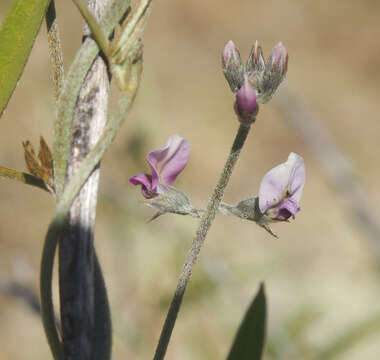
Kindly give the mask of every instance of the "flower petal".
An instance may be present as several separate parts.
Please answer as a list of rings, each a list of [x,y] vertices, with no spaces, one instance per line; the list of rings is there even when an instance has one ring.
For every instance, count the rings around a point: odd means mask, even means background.
[[[278,214],[276,218],[276,220],[281,221],[285,221],[289,219],[291,217],[295,218],[295,214],[299,212],[300,208],[297,203],[289,199],[285,199],[279,204],[277,208]]]
[[[270,170],[264,177],[261,182],[259,190],[259,204],[260,210],[263,214],[269,208],[278,204],[286,197],[288,197],[298,205],[298,203],[301,197],[305,179],[305,170],[303,158],[295,153],[290,153],[287,161]],[[288,190],[289,194],[285,194]]]
[[[258,110],[258,106],[256,100],[256,93],[249,81],[247,77],[245,77],[244,82],[240,89],[236,92],[236,108],[238,113],[240,117],[247,117],[256,115]]]
[[[290,196],[289,198],[298,204],[301,198],[306,178],[306,171],[303,158],[295,153],[291,153],[287,161],[293,163],[293,168],[291,176],[290,185]]]
[[[152,176],[148,174],[137,174],[129,179],[129,182],[133,185],[141,185],[141,190],[144,197],[148,199],[154,197],[155,192],[156,194],[156,190],[152,185]]]
[[[166,185],[171,185],[179,174],[184,168],[189,160],[190,150],[190,145],[188,141],[179,135],[172,135],[168,140],[168,141],[164,148],[153,151],[148,154],[147,159],[152,171],[152,186],[155,188],[159,182],[161,182]]]

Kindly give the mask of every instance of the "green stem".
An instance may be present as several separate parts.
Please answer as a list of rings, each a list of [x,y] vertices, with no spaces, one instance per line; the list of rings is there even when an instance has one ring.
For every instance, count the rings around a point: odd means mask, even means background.
[[[90,29],[93,36],[102,52],[108,57],[109,55],[109,42],[102,30],[98,22],[89,10],[87,6],[83,4],[80,0],[73,0],[74,3],[87,23]]]
[[[41,317],[51,351],[55,360],[64,360],[64,356],[62,346],[58,336],[55,320],[54,308],[52,298],[52,279],[55,250],[57,245],[59,234],[61,233],[64,223],[65,213],[57,213],[55,217],[50,224],[48,230],[42,253],[40,279]]]
[[[232,173],[234,167],[239,157],[242,148],[249,132],[251,126],[240,125],[236,136],[225,165],[208,203],[206,210],[201,219],[191,248],[189,251],[173,297],[161,333],[154,357],[154,360],[160,360],[164,359],[170,339],[183,298],[187,286],[191,277],[192,271],[208,232],[215,217],[219,205],[223,198],[224,192]]]
[[[58,101],[57,110],[57,115],[55,123],[53,156],[54,158],[54,169],[55,187],[57,199],[59,199],[63,191],[66,175],[67,159],[69,152],[71,137],[71,121],[73,116],[78,94],[85,78],[93,62],[99,51],[98,46],[95,41],[90,38],[86,38],[69,69]],[[113,30],[129,7],[130,0],[126,1],[112,1],[105,15],[100,21],[101,27],[107,36],[111,35]]]
[[[108,148],[112,143],[116,136],[118,131],[122,125],[134,101],[141,77],[141,70],[142,64],[140,59],[137,63],[133,65],[131,72],[130,87],[129,91],[125,92],[120,101],[118,110],[115,116],[109,120],[105,127],[103,132],[100,138],[94,147],[83,161],[80,166],[76,174],[69,182],[66,186],[58,204],[57,211],[62,211],[66,208],[67,204],[71,204],[73,200],[95,167],[99,162]]]

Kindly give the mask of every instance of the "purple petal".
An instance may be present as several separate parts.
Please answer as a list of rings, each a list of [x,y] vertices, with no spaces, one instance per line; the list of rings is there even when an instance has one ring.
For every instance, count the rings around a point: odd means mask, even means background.
[[[295,153],[290,153],[288,160],[293,163],[293,168],[290,181],[290,196],[289,198],[298,204],[301,198],[306,178],[306,171],[303,158]]]
[[[287,161],[270,170],[264,177],[261,182],[259,190],[259,204],[260,210],[263,214],[269,208],[277,205],[286,198],[288,198],[294,202],[297,206],[301,197],[303,188],[305,181],[305,170],[303,158],[295,153],[290,153]]]
[[[300,211],[300,208],[297,203],[289,199],[284,199],[277,207],[278,215],[277,215],[275,220],[281,221],[285,221],[289,219],[291,217],[295,218],[295,214]]]
[[[159,182],[160,182],[166,185],[171,185],[179,174],[184,168],[189,160],[190,150],[190,145],[188,141],[179,135],[172,135],[168,140],[168,141],[164,148],[153,151],[148,154],[147,159],[152,171],[152,187],[155,188]]]
[[[154,188],[152,185],[152,176],[148,174],[137,174],[129,179],[129,182],[133,185],[141,185],[141,190],[144,197],[149,199],[150,198],[154,197],[156,193],[156,185]]]

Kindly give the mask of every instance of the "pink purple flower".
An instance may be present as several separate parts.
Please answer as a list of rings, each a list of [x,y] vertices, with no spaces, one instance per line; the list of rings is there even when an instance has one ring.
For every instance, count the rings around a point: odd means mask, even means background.
[[[165,147],[151,152],[147,155],[147,161],[151,169],[151,174],[141,173],[130,178],[129,181],[132,185],[141,185],[141,190],[144,197],[148,199],[155,197],[159,193],[159,189],[158,185],[161,184],[171,186],[179,174],[185,167],[189,159],[190,151],[190,144],[186,139],[178,135],[172,135],[168,140]]]
[[[279,165],[270,170],[264,177],[261,182],[259,190],[259,205],[260,211],[272,221],[287,221],[290,217],[295,218],[295,214],[300,211],[299,203],[302,193],[305,181],[306,172],[305,171],[304,161],[302,157],[292,152],[289,156],[286,162]]]

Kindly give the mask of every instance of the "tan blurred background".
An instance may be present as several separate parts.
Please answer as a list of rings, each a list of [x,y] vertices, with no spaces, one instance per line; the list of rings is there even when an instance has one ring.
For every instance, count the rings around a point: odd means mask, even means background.
[[[301,205],[303,209],[292,224],[277,224],[272,227],[281,239],[276,240],[254,224],[219,215],[203,249],[176,326],[167,359],[224,359],[242,316],[261,280],[265,282],[269,305],[268,335],[266,359],[313,359],[341,336],[349,334],[356,325],[371,319],[348,339],[347,350],[330,359],[380,359],[379,303],[380,276],[374,239],[356,220],[337,184],[333,184],[303,136],[284,119],[288,107],[278,100],[290,90],[313,113],[320,125],[328,131],[335,145],[343,151],[363,189],[364,206],[376,218],[380,201],[379,137],[380,133],[378,89],[380,78],[380,23],[380,2],[374,0],[352,1],[247,1],[176,1],[155,1],[144,39],[145,48],[143,81],[134,107],[116,142],[103,161],[96,231],[96,244],[108,286],[114,325],[114,359],[151,359],[162,323],[197,222],[191,218],[168,215],[146,225],[153,212],[142,205],[140,191],[128,184],[128,177],[147,170],[145,155],[150,150],[162,147],[171,134],[177,133],[187,138],[192,145],[191,160],[175,185],[189,195],[196,206],[203,207],[222,167],[237,127],[232,108],[233,100],[220,69],[220,52],[227,40],[233,39],[246,59],[255,39],[259,40],[267,57],[277,41],[283,41],[289,53],[288,75],[276,98],[261,109],[224,199],[232,203],[257,193],[261,177],[272,167],[286,160],[289,152],[294,151],[305,157],[307,180]],[[53,199],[41,191],[6,180],[0,180],[0,281],[14,281],[29,286],[37,293],[40,255],[46,229],[54,210]],[[45,29],[43,25],[22,78],[0,123],[0,164],[25,170],[21,142],[28,139],[36,144],[41,133],[51,145],[54,114]],[[0,292],[0,360],[50,358],[40,320],[23,301]],[[66,69],[80,44],[82,22],[71,2],[59,0],[57,6]],[[12,1],[0,2],[0,21],[4,17]]]

